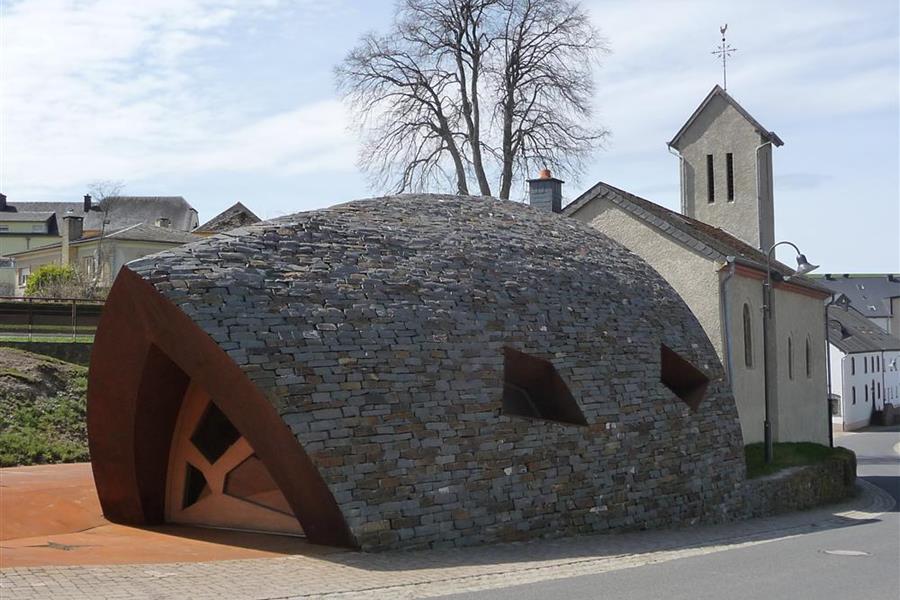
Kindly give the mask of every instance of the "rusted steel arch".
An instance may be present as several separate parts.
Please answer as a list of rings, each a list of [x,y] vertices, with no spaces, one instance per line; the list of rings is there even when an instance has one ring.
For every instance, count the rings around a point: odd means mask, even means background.
[[[160,523],[164,521],[167,468],[174,427],[187,385],[193,378],[215,398],[217,405],[249,441],[279,487],[311,542],[346,547],[358,546],[330,490],[302,446],[265,397],[235,363],[193,320],[132,271],[123,267],[112,287],[96,334],[89,375],[87,422],[94,477],[104,515],[113,522],[136,525]]]

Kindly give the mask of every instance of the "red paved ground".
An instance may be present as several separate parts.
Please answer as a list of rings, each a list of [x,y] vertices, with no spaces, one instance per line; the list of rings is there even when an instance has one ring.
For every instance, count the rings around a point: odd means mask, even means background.
[[[0,469],[0,568],[48,565],[102,564],[171,562],[195,562],[299,554],[324,554],[335,550],[312,545],[299,538],[169,525],[156,527],[138,528],[113,524],[102,517],[89,462]]]

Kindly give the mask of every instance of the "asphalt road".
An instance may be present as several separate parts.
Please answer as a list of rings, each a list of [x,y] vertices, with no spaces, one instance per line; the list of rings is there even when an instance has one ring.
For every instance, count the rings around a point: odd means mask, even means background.
[[[893,510],[868,523],[787,538],[759,545],[630,569],[472,593],[444,596],[444,600],[589,600],[607,598],[686,600],[719,599],[738,600],[764,598],[774,600],[783,598],[821,600],[837,599],[900,600],[900,513],[897,504]],[[858,458],[858,475],[886,490],[900,503],[900,427],[886,428],[836,436],[835,444],[855,450]]]

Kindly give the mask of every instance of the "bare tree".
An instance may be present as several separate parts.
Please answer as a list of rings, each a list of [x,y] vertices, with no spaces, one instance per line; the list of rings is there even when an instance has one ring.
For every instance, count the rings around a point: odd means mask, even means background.
[[[122,181],[106,180],[99,180],[89,184],[88,190],[93,200],[97,202],[99,210],[102,211],[101,227],[96,252],[96,263],[95,272],[90,279],[90,288],[92,295],[96,295],[103,276],[104,263],[103,248],[103,242],[106,230],[106,226],[109,222],[108,215],[112,198],[120,196],[125,186]]]
[[[466,194],[475,186],[482,195],[491,195],[490,177],[498,177],[499,197],[508,199],[513,179],[540,166],[578,175],[585,159],[607,133],[589,125],[593,90],[592,69],[599,52],[606,50],[602,40],[577,2],[569,0],[400,0],[391,31],[385,36],[367,35],[336,69],[339,89],[349,102],[364,142],[359,163],[378,187],[399,191],[427,188],[442,180],[455,181],[457,193]]]

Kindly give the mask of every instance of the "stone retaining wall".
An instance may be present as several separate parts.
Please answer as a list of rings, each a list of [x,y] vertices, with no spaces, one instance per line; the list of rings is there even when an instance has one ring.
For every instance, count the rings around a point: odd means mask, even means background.
[[[0,346],[8,347],[53,357],[68,362],[85,366],[89,366],[93,343],[69,342],[47,342],[37,341],[29,342],[7,341],[0,341]]]
[[[806,509],[842,500],[854,495],[856,474],[856,458],[849,450],[846,454],[829,459],[822,463],[787,469],[769,476],[747,480],[745,487],[745,508],[747,517],[762,517],[787,512]]]

